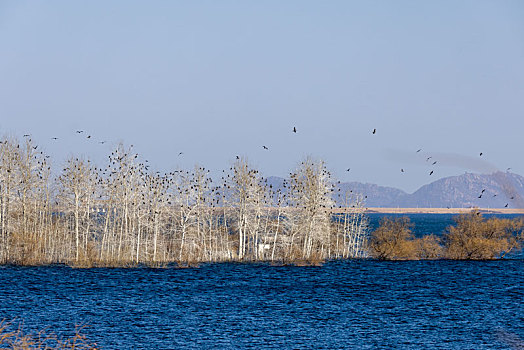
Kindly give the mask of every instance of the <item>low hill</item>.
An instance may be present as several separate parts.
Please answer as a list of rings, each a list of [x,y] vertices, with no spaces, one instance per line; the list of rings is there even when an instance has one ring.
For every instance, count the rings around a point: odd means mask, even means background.
[[[443,178],[423,186],[413,193],[409,194],[397,188],[380,186],[375,184],[351,182],[337,184],[335,199],[338,205],[343,205],[343,196],[337,194],[352,191],[366,196],[365,203],[367,207],[408,207],[412,208],[421,207],[427,208],[436,207],[444,208],[449,207],[459,208],[463,207],[506,208],[524,208],[524,177],[510,172],[497,172],[490,174],[481,174],[467,173],[460,175]],[[273,189],[280,189],[284,192],[288,191],[284,184],[285,179],[278,177],[270,177],[266,179]]]

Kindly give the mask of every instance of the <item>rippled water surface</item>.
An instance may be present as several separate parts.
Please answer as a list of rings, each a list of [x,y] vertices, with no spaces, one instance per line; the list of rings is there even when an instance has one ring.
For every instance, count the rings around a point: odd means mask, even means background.
[[[330,349],[353,348],[415,349],[430,348],[455,349],[506,349],[524,344],[524,293],[523,260],[508,260],[481,262],[437,261],[403,262],[362,261],[329,262],[320,267],[269,266],[262,264],[211,264],[189,269],[74,269],[60,266],[48,267],[0,267],[0,316],[9,319],[18,318],[24,320],[25,328],[37,330],[47,326],[59,334],[68,335],[76,323],[88,323],[87,335],[105,349],[191,349],[195,348],[254,349]]]

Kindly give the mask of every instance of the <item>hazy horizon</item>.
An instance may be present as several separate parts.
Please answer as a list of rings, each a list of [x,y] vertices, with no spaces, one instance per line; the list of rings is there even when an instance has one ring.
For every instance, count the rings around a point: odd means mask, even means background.
[[[307,155],[325,160],[334,177],[344,182],[357,181],[399,188],[409,193],[439,178],[471,172],[488,173],[498,170],[524,174],[524,164],[519,160],[524,141],[521,135],[524,123],[524,3],[517,1],[478,1],[421,3],[412,1],[386,2],[252,2],[224,1],[143,3],[134,1],[103,3],[4,1],[0,6],[0,135],[32,135],[33,140],[55,159],[57,168],[70,155],[85,155],[101,166],[119,141],[131,146],[157,170],[189,169],[198,163],[216,173],[230,166],[237,154],[245,157],[266,176],[285,177]]]

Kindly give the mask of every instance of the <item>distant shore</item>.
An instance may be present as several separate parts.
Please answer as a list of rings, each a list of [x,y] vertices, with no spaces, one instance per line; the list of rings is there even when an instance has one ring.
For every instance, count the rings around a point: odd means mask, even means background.
[[[396,208],[374,207],[366,208],[366,213],[376,213],[399,214],[461,214],[470,212],[473,210],[477,210],[482,213],[491,214],[524,214],[524,209],[508,208]]]

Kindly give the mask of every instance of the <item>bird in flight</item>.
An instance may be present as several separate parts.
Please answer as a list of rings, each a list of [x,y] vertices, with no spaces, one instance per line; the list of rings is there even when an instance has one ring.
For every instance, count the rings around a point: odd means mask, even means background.
[[[402,167],[401,170],[402,174],[404,171],[404,169]]]
[[[427,158],[426,161],[428,161],[433,157],[431,156]]]
[[[423,150],[421,149],[419,149],[415,152],[418,153]]]
[[[432,171],[428,174],[431,175],[433,174],[433,171]]]
[[[78,130],[75,132],[79,134],[85,132],[82,130]]]
[[[101,141],[98,143],[103,144],[107,141]]]
[[[510,171],[511,169],[512,168],[507,168],[506,172],[507,171]]]
[[[485,191],[485,189],[482,189],[481,193],[484,193]]]
[[[88,134],[87,139],[90,139],[91,137],[91,135],[89,135]]]
[[[347,168],[346,171],[349,172],[350,170],[350,168]]]
[[[436,161],[435,161],[431,164],[434,165],[438,162]]]
[[[482,156],[483,154],[484,153],[480,152],[479,156]]]
[[[296,133],[297,132],[296,127],[293,127],[293,132]]]
[[[478,198],[482,198],[482,194],[481,193],[478,197]]]
[[[178,156],[182,155],[183,153],[184,152],[179,152]]]
[[[268,146],[267,148],[264,144],[263,146],[263,149],[268,150]]]
[[[29,137],[31,135],[27,134],[24,134],[23,137]]]
[[[505,207],[507,208],[509,203],[506,203]]]
[[[373,130],[372,134],[376,134],[376,129],[373,129]]]
[[[58,138],[56,137],[52,137],[53,140],[58,140]]]

